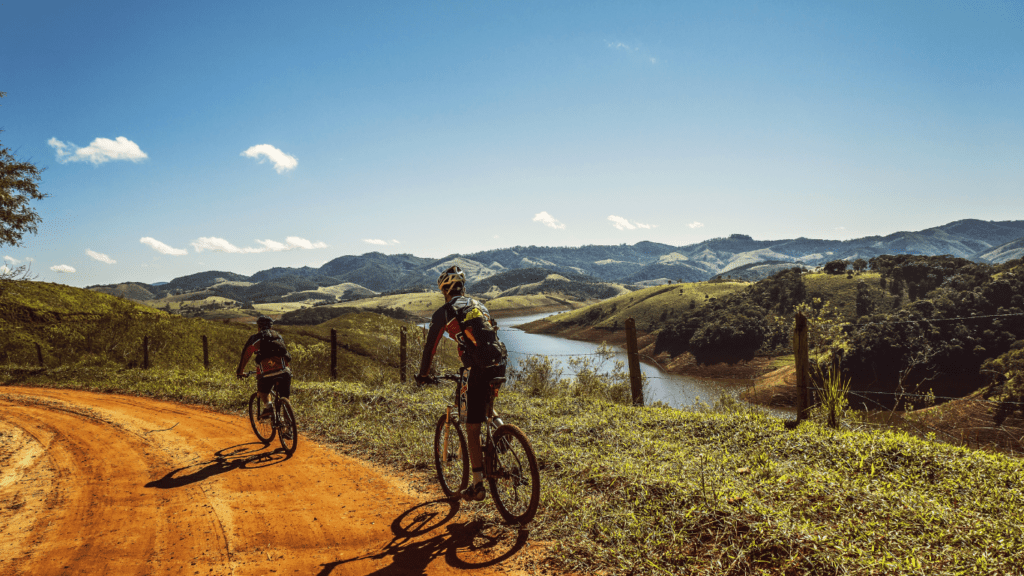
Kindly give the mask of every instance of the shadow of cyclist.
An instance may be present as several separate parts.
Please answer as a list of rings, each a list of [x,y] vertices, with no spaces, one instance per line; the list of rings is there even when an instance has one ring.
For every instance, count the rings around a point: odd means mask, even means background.
[[[435,500],[420,504],[404,512],[393,521],[391,527],[394,538],[377,553],[324,564],[317,576],[328,576],[338,566],[352,562],[368,559],[380,560],[390,558],[392,563],[388,566],[372,572],[367,576],[404,576],[425,574],[429,564],[442,556],[450,566],[466,570],[496,565],[512,557],[525,546],[529,533],[528,529],[512,530],[505,526],[487,525],[481,520],[457,523],[449,523],[459,512],[460,502],[452,500]],[[417,539],[432,533],[436,534],[426,539]]]
[[[253,442],[232,446],[215,452],[211,460],[187,466],[168,472],[164,477],[147,483],[144,487],[165,489],[176,488],[203,481],[214,476],[238,469],[247,469],[260,468],[281,463],[292,457],[282,449],[265,450],[266,446],[262,443]]]

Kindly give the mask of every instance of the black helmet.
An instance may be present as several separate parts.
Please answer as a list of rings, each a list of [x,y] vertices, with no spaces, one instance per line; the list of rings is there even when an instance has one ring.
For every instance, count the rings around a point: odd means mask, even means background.
[[[440,275],[437,280],[438,286],[442,293],[447,293],[454,286],[460,283],[464,285],[466,280],[466,276],[462,269],[458,266],[451,266]]]
[[[273,324],[273,320],[270,318],[262,315],[257,318],[256,322],[257,326],[260,330],[264,330],[269,329]]]

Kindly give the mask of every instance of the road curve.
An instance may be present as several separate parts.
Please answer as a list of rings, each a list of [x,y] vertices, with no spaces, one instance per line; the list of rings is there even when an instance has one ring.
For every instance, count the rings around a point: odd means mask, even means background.
[[[527,534],[481,523],[433,494],[419,494],[399,479],[361,461],[332,452],[303,437],[293,457],[256,441],[246,419],[201,408],[137,397],[52,389],[0,386],[0,575],[97,574],[139,575],[152,574],[271,574],[361,575],[526,574],[512,565],[522,565]]]

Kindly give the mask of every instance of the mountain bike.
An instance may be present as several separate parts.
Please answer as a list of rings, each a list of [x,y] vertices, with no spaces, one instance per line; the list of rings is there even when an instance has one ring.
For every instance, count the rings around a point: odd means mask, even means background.
[[[488,482],[495,505],[502,517],[509,523],[527,524],[536,515],[540,497],[540,480],[538,463],[532,446],[524,432],[515,425],[503,423],[493,410],[494,393],[491,393],[486,406],[487,418],[481,432],[481,449],[483,458],[484,476]],[[453,403],[447,407],[437,422],[434,441],[434,460],[440,487],[447,498],[455,498],[467,488],[471,471],[466,434],[463,429],[460,406],[464,406],[468,379],[467,371],[462,368],[458,374],[450,373],[434,378],[435,382],[449,380],[455,383]]]
[[[248,409],[249,420],[252,428],[258,439],[268,446],[276,436],[285,452],[289,454],[294,453],[298,440],[297,427],[294,412],[288,399],[280,397],[275,385],[269,393],[269,398],[272,408],[271,416],[264,418],[260,418],[262,408],[258,393],[253,393],[249,400]],[[245,378],[251,376],[256,372],[250,371],[244,374]]]

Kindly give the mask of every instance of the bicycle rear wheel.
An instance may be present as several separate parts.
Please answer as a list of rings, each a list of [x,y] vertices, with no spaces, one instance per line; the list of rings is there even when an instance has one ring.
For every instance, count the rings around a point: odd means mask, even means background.
[[[298,437],[297,432],[297,426],[294,415],[294,412],[288,400],[284,398],[280,398],[277,402],[278,418],[279,429],[278,437],[282,447],[286,452],[290,454],[294,452],[297,446]]]
[[[261,420],[259,416],[262,409],[260,400],[257,393],[253,393],[249,401],[248,410],[250,423],[253,430],[258,439],[266,445],[272,441],[276,432],[269,417]]]
[[[442,415],[437,424],[434,441],[434,458],[438,479],[442,490],[447,498],[455,497],[468,486],[470,468],[466,436],[457,420],[449,420],[446,415]]]
[[[517,426],[506,424],[499,427],[494,433],[491,453],[494,458],[492,472],[488,480],[496,507],[503,518],[510,523],[526,524],[536,515],[540,497],[540,483],[539,468],[532,446],[524,433]]]

